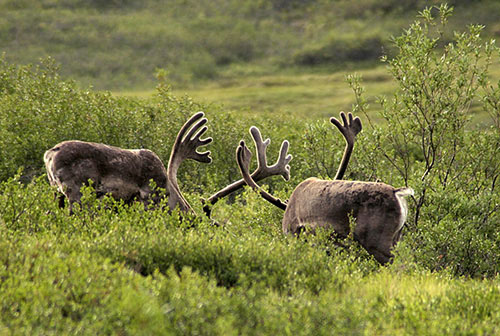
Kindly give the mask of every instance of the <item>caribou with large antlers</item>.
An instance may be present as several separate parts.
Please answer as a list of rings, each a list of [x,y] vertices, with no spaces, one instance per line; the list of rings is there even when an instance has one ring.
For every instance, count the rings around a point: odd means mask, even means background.
[[[343,157],[336,176],[336,180],[322,180],[315,178],[306,179],[295,188],[288,202],[284,202],[268,193],[259,186],[249,173],[249,166],[251,158],[251,153],[242,140],[238,147],[236,153],[239,168],[245,182],[267,200],[285,211],[282,223],[283,232],[297,234],[304,229],[314,230],[320,227],[334,230],[339,237],[346,237],[350,230],[350,217],[355,218],[354,237],[376,260],[382,264],[389,262],[394,255],[390,252],[400,238],[402,229],[408,213],[405,197],[413,194],[413,190],[409,188],[396,188],[383,183],[341,180],[347,167],[349,159],[352,153],[356,136],[362,128],[360,119],[349,114],[340,113],[343,123],[332,117],[330,120],[344,136],[346,143]],[[266,154],[258,151],[259,157]],[[256,132],[254,127],[251,132]]]
[[[71,214],[73,204],[80,201],[81,195],[80,188],[91,180],[98,196],[110,195],[127,203],[137,200],[142,202],[146,205],[152,202],[157,205],[161,199],[158,188],[165,189],[165,196],[168,196],[168,204],[170,211],[178,206],[181,211],[187,212],[194,211],[182,195],[177,180],[177,171],[182,162],[186,159],[191,159],[204,163],[211,163],[210,152],[199,153],[196,148],[212,143],[212,138],[200,139],[207,129],[205,125],[207,121],[203,112],[197,112],[180,129],[172,149],[167,170],[156,154],[146,149],[123,149],[103,144],[73,140],[61,142],[45,152],[44,160],[50,184],[56,186],[60,194],[59,199],[59,205],[64,207],[64,199],[68,197]],[[155,190],[151,188],[151,180],[156,186]]]

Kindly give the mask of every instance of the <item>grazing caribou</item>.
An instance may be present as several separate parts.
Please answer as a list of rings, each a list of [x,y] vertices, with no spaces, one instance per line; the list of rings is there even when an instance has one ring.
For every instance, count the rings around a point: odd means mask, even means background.
[[[355,220],[353,236],[379,263],[384,264],[392,260],[393,256],[391,251],[400,238],[403,225],[406,219],[408,210],[405,197],[413,195],[413,190],[409,188],[396,188],[383,183],[341,180],[344,174],[353,150],[356,135],[362,130],[361,120],[349,113],[347,118],[345,114],[341,113],[343,124],[335,118],[329,119],[343,135],[346,141],[346,147],[335,180],[322,180],[315,178],[306,179],[296,187],[288,201],[284,202],[276,198],[261,188],[250,175],[249,168],[251,153],[242,140],[237,148],[236,155],[239,168],[245,182],[267,200],[285,211],[282,223],[282,228],[285,233],[297,234],[306,228],[312,231],[319,227],[333,229],[338,236],[345,237],[349,234],[351,215]],[[266,155],[256,143],[258,156]],[[257,132],[256,128],[252,127],[251,132]]]
[[[178,206],[182,212],[193,212],[192,208],[182,195],[177,180],[177,172],[180,165],[185,159],[192,159],[204,163],[211,163],[210,152],[197,153],[197,148],[209,144],[213,138],[200,139],[207,129],[207,120],[202,112],[197,112],[182,127],[178,134],[172,149],[167,170],[156,153],[146,149],[123,149],[103,144],[73,140],[61,142],[45,152],[44,160],[50,184],[57,187],[60,194],[59,199],[59,205],[64,207],[64,198],[68,198],[70,206],[70,213],[75,202],[79,203],[81,196],[80,188],[92,181],[98,197],[108,194],[114,198],[129,203],[135,200],[140,201],[147,205],[151,202],[157,205],[162,198],[159,194],[158,188],[163,188],[168,199],[168,204],[170,211]],[[157,188],[150,188],[152,180]]]

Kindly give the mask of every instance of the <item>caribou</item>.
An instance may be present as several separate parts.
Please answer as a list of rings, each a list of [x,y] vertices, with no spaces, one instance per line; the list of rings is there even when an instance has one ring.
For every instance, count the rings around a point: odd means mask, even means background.
[[[333,231],[337,237],[345,238],[350,232],[351,217],[354,221],[353,238],[382,265],[392,261],[393,255],[391,251],[400,239],[403,226],[407,217],[408,209],[405,197],[413,195],[413,190],[407,187],[395,188],[387,184],[378,182],[348,181],[342,179],[353,151],[356,136],[362,129],[361,120],[350,113],[346,117],[345,113],[341,112],[342,123],[333,116],[330,120],[342,134],[346,142],[344,153],[334,180],[324,180],[313,177],[307,179],[299,184],[292,193],[289,200],[284,202],[270,194],[258,185],[249,172],[251,153],[242,139],[236,151],[236,158],[241,173],[246,184],[256,191],[266,200],[285,211],[282,222],[282,232],[298,235],[303,230],[314,232],[318,227]],[[265,156],[262,146],[256,144],[258,156]],[[260,133],[256,127],[251,127],[250,133]]]
[[[59,206],[63,207],[66,197],[69,201],[70,213],[73,213],[73,203],[79,203],[82,195],[80,189],[91,181],[98,197],[109,195],[128,204],[136,200],[142,202],[147,206],[151,203],[157,206],[163,197],[168,197],[168,206],[171,211],[177,206],[182,212],[193,212],[193,209],[181,193],[177,179],[177,172],[179,167],[184,160],[189,159],[204,163],[211,163],[210,151],[199,153],[196,148],[212,143],[212,138],[200,139],[207,129],[204,112],[197,112],[181,128],[172,147],[167,170],[156,153],[146,149],[124,149],[104,144],[74,140],[61,142],[45,152],[44,159],[49,183],[57,188],[59,201]]]
[[[80,202],[82,196],[81,187],[91,182],[99,198],[108,195],[127,204],[137,201],[144,203],[146,209],[151,205],[158,205],[164,197],[168,197],[168,207],[170,211],[179,206],[180,211],[194,213],[193,209],[181,193],[177,179],[177,172],[182,162],[188,158],[203,163],[211,163],[210,151],[201,153],[197,151],[198,147],[204,146],[212,142],[212,138],[201,139],[207,128],[203,112],[197,112],[181,128],[174,143],[166,170],[159,157],[149,149],[124,149],[104,144],[75,140],[63,141],[45,152],[44,159],[49,183],[56,187],[60,207],[64,207],[66,198],[69,202],[70,214],[73,213],[73,204]],[[259,167],[252,175],[254,180],[258,181],[273,175],[282,175],[284,179],[289,180],[289,170],[286,154],[288,147],[288,142],[284,141],[282,147],[282,154],[274,165],[268,166],[265,157],[260,157]],[[219,200],[244,186],[245,182],[241,179],[222,189],[203,201],[205,214],[210,218],[211,214],[211,207]],[[256,133],[253,140],[260,147],[268,145],[269,139],[263,142],[260,133]]]

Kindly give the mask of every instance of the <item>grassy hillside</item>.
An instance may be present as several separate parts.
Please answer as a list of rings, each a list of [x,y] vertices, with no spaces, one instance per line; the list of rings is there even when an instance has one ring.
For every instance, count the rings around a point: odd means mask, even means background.
[[[156,84],[156,69],[167,69],[169,81],[179,87],[214,80],[246,77],[247,74],[275,74],[295,68],[312,68],[328,74],[348,66],[352,68],[376,64],[381,54],[394,52],[389,36],[397,35],[429,1],[332,1],[320,0],[298,1],[267,0],[258,2],[233,0],[197,1],[174,0],[166,2],[155,0],[137,2],[122,0],[111,1],[49,0],[5,0],[0,3],[0,51],[5,52],[7,61],[19,64],[35,63],[41,58],[52,56],[60,66],[62,77],[76,80],[84,86],[91,85],[98,89],[129,90],[153,89]],[[486,35],[496,35],[500,28],[495,14],[500,10],[498,2],[483,0],[469,4],[465,1],[454,1],[460,10],[450,24],[461,29],[468,23],[479,23],[487,25]]]

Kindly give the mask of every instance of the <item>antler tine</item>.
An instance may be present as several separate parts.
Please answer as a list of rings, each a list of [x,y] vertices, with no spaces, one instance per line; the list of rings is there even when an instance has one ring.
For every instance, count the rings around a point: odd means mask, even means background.
[[[176,143],[182,141],[180,140],[184,139],[186,133],[196,121],[204,117],[204,112],[200,111],[191,116],[184,124],[179,131],[177,136]]]
[[[255,147],[256,147],[258,166],[257,170],[262,170],[266,168],[267,166],[267,160],[266,156],[267,148],[270,143],[270,139],[268,137],[265,141],[261,140],[263,139],[260,131],[257,127],[253,126],[250,128],[250,132],[254,141]]]
[[[214,140],[210,137],[201,140],[201,136],[207,131],[208,127],[206,126],[202,127],[197,133],[197,130],[208,121],[204,118],[195,125],[190,132],[183,141],[188,143],[191,147],[192,150],[188,153],[190,158],[200,162],[206,163],[210,163],[212,159],[209,156],[211,151],[199,152],[196,151],[197,148],[208,144]]]
[[[270,143],[270,139],[262,140],[262,136],[260,130],[253,125],[250,130],[256,148],[258,165],[257,170],[252,174],[254,179],[258,180],[275,175],[281,175],[284,179],[288,181],[290,177],[290,166],[287,164],[292,160],[292,155],[288,154],[289,143],[286,139],[281,145],[280,154],[276,163],[272,166],[268,166],[266,154],[267,148]]]
[[[252,181],[259,181],[267,177],[275,175],[281,175],[284,179],[288,181],[290,177],[290,167],[288,164],[292,158],[292,155],[287,155],[289,144],[286,140],[282,143],[279,157],[277,161],[274,165],[270,166],[267,165],[266,153],[267,147],[270,143],[270,138],[263,141],[262,136],[258,128],[253,125],[249,130],[254,141],[257,153],[258,165],[257,169],[251,174]],[[205,200],[203,200],[203,209],[207,216],[211,217],[211,206],[215,204],[218,200],[243,187],[246,183],[243,178],[223,188]],[[243,142],[238,147],[240,151],[243,151],[246,162],[245,162],[249,176],[250,175],[249,170],[251,155],[250,151]]]
[[[198,112],[191,117],[182,127],[178,134],[171,152],[170,158],[167,170],[168,181],[167,186],[169,193],[169,208],[174,209],[177,205],[183,211],[193,211],[187,200],[183,197],[178,184],[177,177],[178,168],[185,159],[191,159],[205,163],[210,163],[211,159],[209,156],[210,152],[208,151],[202,153],[197,152],[197,148],[212,142],[212,138],[201,139],[201,136],[206,132],[207,128],[205,125],[207,122],[203,112]]]
[[[236,150],[237,161],[241,171],[242,171],[242,175],[246,176],[246,175],[250,176],[249,168],[252,155],[251,151],[249,150],[244,141],[245,140],[241,140],[239,145]]]
[[[362,126],[361,121],[359,117],[353,117],[352,113],[348,112],[348,120],[344,112],[340,112],[340,116],[342,120],[343,124],[339,120],[334,117],[330,117],[330,122],[334,124],[339,130],[342,134],[348,143],[354,143],[356,135],[362,130]]]
[[[362,129],[361,120],[357,117],[353,117],[352,113],[348,113],[348,117],[344,112],[339,113],[343,123],[343,125],[339,120],[334,117],[330,118],[330,122],[334,124],[337,127],[344,137],[346,144],[343,157],[338,169],[335,179],[337,180],[342,179],[345,172],[347,168],[348,163],[353,150],[356,136]]]
[[[290,167],[288,163],[292,160],[293,156],[291,154],[287,154],[289,146],[289,142],[285,139],[282,143],[280,150],[280,154],[276,163],[268,168],[268,172],[272,175],[277,175],[280,171],[282,176],[287,182],[290,178]]]

